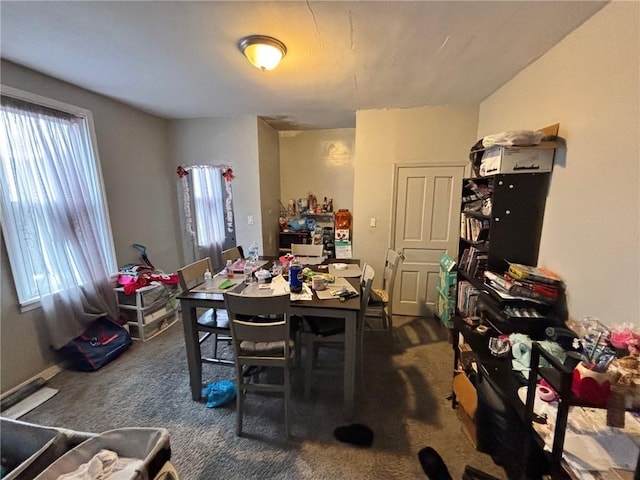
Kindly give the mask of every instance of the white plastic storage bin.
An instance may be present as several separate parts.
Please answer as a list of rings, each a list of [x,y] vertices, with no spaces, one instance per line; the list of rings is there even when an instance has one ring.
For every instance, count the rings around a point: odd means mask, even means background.
[[[551,172],[553,167],[554,151],[553,146],[517,147],[511,147],[497,146],[485,150],[480,167],[480,176],[488,176],[498,174],[539,173]]]

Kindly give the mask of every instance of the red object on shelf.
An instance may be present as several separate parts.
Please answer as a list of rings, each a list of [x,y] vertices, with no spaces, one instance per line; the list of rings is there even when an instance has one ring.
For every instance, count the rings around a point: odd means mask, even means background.
[[[610,376],[606,373],[597,372],[590,370],[581,363],[573,370],[572,392],[581,400],[597,406],[606,406],[611,390],[611,381]]]

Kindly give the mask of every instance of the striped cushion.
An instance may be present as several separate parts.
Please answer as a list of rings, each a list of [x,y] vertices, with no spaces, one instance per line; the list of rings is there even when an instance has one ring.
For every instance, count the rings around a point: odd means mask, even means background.
[[[248,355],[282,355],[284,351],[284,341],[266,342],[262,342],[242,341],[240,345],[241,354]],[[292,351],[294,347],[294,340],[289,340],[289,346]]]

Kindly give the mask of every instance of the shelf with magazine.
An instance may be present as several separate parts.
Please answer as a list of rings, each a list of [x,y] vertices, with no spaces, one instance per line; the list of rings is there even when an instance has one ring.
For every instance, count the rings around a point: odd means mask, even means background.
[[[546,173],[523,173],[521,174],[498,174],[485,177],[467,178],[463,180],[460,213],[460,233],[457,266],[458,293],[456,303],[458,316],[475,316],[477,312],[477,302],[484,287],[484,275],[487,271],[501,275],[508,270],[509,262],[536,265],[550,174]]]

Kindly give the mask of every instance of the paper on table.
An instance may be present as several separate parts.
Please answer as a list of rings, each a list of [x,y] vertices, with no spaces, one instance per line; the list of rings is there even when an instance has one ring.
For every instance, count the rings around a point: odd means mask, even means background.
[[[583,435],[571,432],[567,432],[565,436],[564,449],[564,455],[570,454],[566,461],[573,461],[578,469],[585,470],[592,470],[605,471],[615,467],[625,470],[634,470],[638,454],[638,447],[627,435],[612,433],[593,435]]]
[[[327,285],[327,289],[323,290],[316,290],[316,294],[319,299],[334,299],[339,298],[333,293],[341,291],[344,286],[349,292],[359,293],[345,278],[336,278],[335,283]]]
[[[280,283],[275,283],[273,282],[269,284],[264,284],[260,285],[256,283],[250,285],[242,291],[242,295],[247,296],[264,296],[285,295],[289,293],[288,288],[284,285]]]
[[[614,433],[606,424],[606,409],[601,409],[573,406],[569,412],[564,445],[563,457],[570,465],[572,469],[583,471],[608,471],[613,468],[625,470],[634,470],[636,463],[639,449],[635,442],[640,442],[640,423],[631,412],[625,412],[625,428]],[[557,402],[550,403],[539,401],[536,394],[534,409],[535,414],[546,416],[550,423],[535,429],[543,436],[546,450],[551,451],[554,439],[554,424],[557,414]],[[521,387],[518,391],[519,398],[525,403],[527,387]]]
[[[362,272],[360,266],[356,264],[341,264],[346,267],[343,269],[337,269],[333,264],[329,264],[329,273],[337,277],[343,277],[347,278],[358,277],[362,275]]]
[[[289,284],[282,275],[278,275],[272,279],[271,285],[272,284],[282,285],[290,295],[292,301],[310,301],[313,299],[313,295],[309,287],[304,282],[302,286],[303,290],[299,293],[291,293],[289,288]]]

